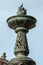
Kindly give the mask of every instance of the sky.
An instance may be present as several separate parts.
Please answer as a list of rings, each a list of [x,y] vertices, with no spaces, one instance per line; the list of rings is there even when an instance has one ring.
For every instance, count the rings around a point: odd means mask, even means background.
[[[28,57],[33,59],[36,63],[36,65],[43,65],[43,0],[0,0],[0,58],[2,56],[3,52],[6,52],[6,58],[9,60],[13,58],[15,58],[14,52],[14,48],[16,40],[16,35],[15,31],[9,28],[6,21],[10,16],[13,16],[17,14],[16,11],[17,13],[18,7],[19,6],[23,3],[24,6],[27,10],[27,14],[33,16],[37,19],[36,27],[30,30],[29,31],[27,35],[28,44],[30,52],[30,55],[29,53]]]

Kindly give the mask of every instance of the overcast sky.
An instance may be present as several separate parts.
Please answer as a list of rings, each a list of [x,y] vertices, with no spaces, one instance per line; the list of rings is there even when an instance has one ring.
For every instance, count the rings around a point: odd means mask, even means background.
[[[4,53],[2,52],[6,52],[7,59],[9,59],[9,60],[15,57],[14,52],[14,48],[16,40],[16,35],[15,31],[10,29],[7,24],[6,22],[7,18],[9,18],[11,16],[16,15],[17,9],[18,11],[18,6],[19,6],[23,3],[25,8],[27,9],[27,14],[33,16],[37,19],[37,23],[35,28],[31,29],[27,35],[28,43],[29,48],[30,50],[30,54],[27,56],[29,57],[36,61],[36,65],[43,65],[43,0],[0,0],[0,56]]]

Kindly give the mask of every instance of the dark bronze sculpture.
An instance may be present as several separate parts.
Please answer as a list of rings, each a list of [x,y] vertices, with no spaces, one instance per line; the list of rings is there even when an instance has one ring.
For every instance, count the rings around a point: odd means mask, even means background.
[[[16,55],[16,58],[12,59],[11,60],[8,64],[9,65],[36,65],[36,64],[32,59],[27,57],[29,53],[28,44],[26,36],[26,33],[28,33],[28,31],[36,26],[36,19],[33,17],[25,14],[27,13],[26,9],[23,7],[23,3],[18,9],[17,15],[15,16],[13,16],[7,19],[7,23],[10,28],[15,30],[15,31],[17,34],[16,42],[14,50],[14,54]]]

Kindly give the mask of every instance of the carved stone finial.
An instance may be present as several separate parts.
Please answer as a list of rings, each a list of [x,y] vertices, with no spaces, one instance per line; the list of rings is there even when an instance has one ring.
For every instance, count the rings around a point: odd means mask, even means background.
[[[20,4],[22,5],[18,7],[18,11],[17,14],[20,15],[24,15],[25,14],[26,16],[26,10],[23,6],[23,4]]]
[[[2,59],[6,59],[6,54],[5,51],[1,57]]]
[[[11,16],[11,17],[7,19],[8,26],[12,29],[14,29],[17,34],[16,42],[14,50],[14,54],[16,55],[16,58],[12,59],[11,60],[8,64],[9,65],[36,65],[36,64],[32,59],[27,57],[29,53],[28,44],[26,34],[28,31],[29,30],[35,27],[36,25],[36,19],[34,17],[27,15],[26,14],[26,10],[23,6],[23,3],[19,8],[18,6],[18,10],[17,15],[13,16]]]

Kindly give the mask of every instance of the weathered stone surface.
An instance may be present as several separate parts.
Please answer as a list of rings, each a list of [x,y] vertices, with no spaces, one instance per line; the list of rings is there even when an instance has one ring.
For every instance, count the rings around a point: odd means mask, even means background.
[[[2,53],[4,54],[0,57],[0,65],[8,65],[8,62],[10,61],[6,60],[6,53]]]
[[[26,14],[26,10],[23,6],[22,4],[18,9],[17,15],[9,17],[7,20],[8,25],[10,28],[15,30],[16,29],[19,27],[23,27],[27,29],[28,30],[34,28],[36,25],[36,19],[32,16],[30,16]]]
[[[8,64],[9,65],[36,65],[36,64],[32,59],[27,57],[27,56],[29,53],[28,45],[27,41],[26,34],[28,31],[29,30],[35,27],[36,25],[36,19],[33,17],[25,14],[27,13],[26,9],[23,7],[23,3],[18,9],[17,15],[15,16],[13,16],[7,19],[7,23],[10,28],[15,30],[15,31],[17,34],[16,44],[15,45],[14,52],[16,56],[16,58],[12,59],[11,60]]]
[[[27,34],[23,31],[19,31],[18,33],[17,31],[17,36],[16,41],[15,52],[14,50],[15,54],[16,55],[21,54],[26,55],[30,54],[29,53],[27,40],[26,35]]]
[[[11,62],[10,60],[9,65],[36,65],[36,63],[30,58],[24,57],[19,58],[11,59]]]

